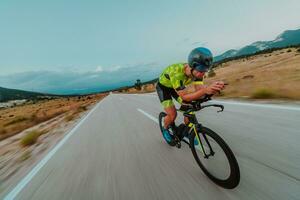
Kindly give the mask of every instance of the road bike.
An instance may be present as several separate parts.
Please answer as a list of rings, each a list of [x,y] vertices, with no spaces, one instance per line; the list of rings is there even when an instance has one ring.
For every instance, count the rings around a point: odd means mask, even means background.
[[[216,107],[221,109],[217,111],[221,113],[224,109],[224,106],[219,104],[201,105],[205,102],[211,100],[211,95],[208,95],[201,99],[182,105],[178,111],[183,112],[183,115],[189,119],[189,124],[180,124],[175,132],[170,130],[169,131],[171,138],[165,138],[164,134],[162,134],[167,143],[171,146],[181,147],[181,141],[188,144],[196,161],[204,173],[215,183],[223,188],[232,189],[238,185],[240,181],[240,172],[238,163],[231,149],[221,137],[215,132],[199,123],[196,116],[196,112],[208,107]],[[162,133],[164,126],[164,118],[167,114],[162,111],[159,115],[159,125]]]

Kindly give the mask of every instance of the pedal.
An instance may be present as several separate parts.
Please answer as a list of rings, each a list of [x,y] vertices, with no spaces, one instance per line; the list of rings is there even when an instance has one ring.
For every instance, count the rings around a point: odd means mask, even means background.
[[[181,147],[181,143],[180,139],[176,136],[174,137],[176,144],[176,146],[179,150]]]
[[[185,137],[187,136],[187,131],[188,127],[184,124],[183,123],[179,125],[177,129],[177,132],[176,133],[179,139],[181,140]]]

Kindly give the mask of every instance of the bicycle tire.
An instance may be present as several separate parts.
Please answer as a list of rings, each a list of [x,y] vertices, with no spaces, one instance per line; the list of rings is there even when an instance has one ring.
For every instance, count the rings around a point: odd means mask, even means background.
[[[240,180],[240,172],[238,163],[232,151],[223,139],[216,133],[208,128],[204,127],[202,127],[200,133],[198,132],[200,134],[205,134],[211,138],[221,147],[225,154],[229,162],[230,170],[230,174],[228,178],[226,179],[219,179],[211,174],[205,167],[202,163],[198,156],[196,151],[194,141],[195,137],[195,133],[193,130],[190,136],[190,144],[191,150],[196,161],[202,170],[213,182],[222,187],[228,189],[232,189],[236,187],[239,184]]]

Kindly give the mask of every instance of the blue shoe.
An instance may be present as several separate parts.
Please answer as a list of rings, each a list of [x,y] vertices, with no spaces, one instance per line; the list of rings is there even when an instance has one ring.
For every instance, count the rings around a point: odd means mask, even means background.
[[[163,129],[163,136],[167,142],[171,142],[172,138],[168,130],[167,129]]]
[[[195,137],[194,141],[194,145],[197,146],[199,143],[197,137]]]

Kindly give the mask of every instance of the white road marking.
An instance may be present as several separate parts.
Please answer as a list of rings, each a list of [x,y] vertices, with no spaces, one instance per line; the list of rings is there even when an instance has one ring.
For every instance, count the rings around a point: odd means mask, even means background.
[[[37,165],[16,185],[14,189],[9,192],[4,198],[4,200],[12,200],[16,198],[17,196],[23,189],[33,178],[39,171],[53,156],[60,148],[60,147],[64,145],[64,144],[75,132],[86,119],[97,109],[100,104],[104,99],[98,103],[79,123],[56,145]]]
[[[157,123],[159,123],[157,118],[154,117],[141,109],[138,108],[137,110],[152,120]]]

